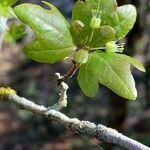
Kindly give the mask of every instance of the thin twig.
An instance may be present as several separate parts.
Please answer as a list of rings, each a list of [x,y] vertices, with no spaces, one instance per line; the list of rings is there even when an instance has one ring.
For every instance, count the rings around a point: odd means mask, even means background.
[[[71,78],[73,78],[71,77],[75,74],[79,67],[79,64],[73,64],[73,65],[69,71],[64,75],[59,77],[59,80],[57,77],[58,82],[58,84],[61,84],[61,82],[65,81]],[[57,76],[57,72],[56,75]]]
[[[54,109],[50,109],[46,107],[38,105],[33,102],[30,101],[30,100],[17,96],[19,95],[14,94],[7,97],[8,100],[20,106],[24,109],[32,112],[36,114],[39,114],[43,116],[49,118],[47,119],[52,119],[57,122],[63,125],[67,128],[73,131],[82,133],[86,135],[88,135],[92,137],[95,137],[100,140],[101,139],[102,139],[107,142],[116,144],[121,146],[129,150],[150,150],[150,148],[136,141],[125,136],[113,129],[109,128],[106,127],[100,124],[97,125],[88,121],[81,121],[76,118],[72,118],[74,119],[68,117],[64,114]]]
[[[74,63],[74,64],[70,70],[63,76],[60,75],[60,73],[55,73],[55,76],[58,82],[58,86],[59,94],[60,98],[59,98],[58,102],[51,107],[50,106],[50,110],[52,107],[56,109],[57,110],[59,110],[65,107],[67,107],[67,102],[68,104],[67,99],[67,91],[69,87],[68,86],[64,81],[68,80],[70,78],[74,75],[77,70],[79,66],[78,64]]]

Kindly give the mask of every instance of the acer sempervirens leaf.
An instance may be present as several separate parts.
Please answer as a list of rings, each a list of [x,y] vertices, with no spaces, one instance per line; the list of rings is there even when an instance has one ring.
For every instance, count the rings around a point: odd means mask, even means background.
[[[85,95],[90,97],[94,97],[97,93],[99,88],[99,84],[106,86],[117,94],[127,99],[135,100],[137,96],[137,90],[136,92],[135,82],[130,69],[130,65],[134,66],[141,71],[145,71],[143,65],[138,61],[128,56],[121,54],[124,49],[124,44],[117,44],[118,40],[126,36],[126,34],[130,31],[134,24],[136,19],[136,10],[134,6],[130,5],[125,5],[118,8],[116,0],[88,0],[84,1],[78,0],[75,5],[73,9],[72,17],[72,21],[70,25],[63,16],[57,9],[56,7],[49,3],[44,2],[49,8],[49,10],[43,8],[37,5],[29,4],[27,3],[16,6],[14,10],[17,16],[21,21],[30,26],[30,27],[34,32],[36,38],[30,43],[24,47],[24,53],[30,58],[36,61],[43,63],[54,63],[68,57],[76,63],[79,68],[78,79],[78,83]]]
[[[32,42],[26,46],[24,48],[24,52],[27,56],[28,57],[36,61],[43,63],[54,63],[63,59],[67,56],[73,51],[74,51],[76,47],[73,43],[73,42],[70,31],[69,30],[69,24],[65,18],[63,16],[58,10],[56,7],[51,4],[47,2],[43,2],[49,7],[49,10],[43,8],[37,5],[30,4],[28,3],[22,4],[16,7],[15,8],[14,10],[18,18],[23,22],[29,25],[34,32],[36,36],[36,39]]]
[[[134,100],[137,96],[137,94],[133,77],[130,70],[130,64],[135,66],[137,68],[142,71],[146,71],[145,70],[141,64],[136,60],[132,58],[122,54],[111,53],[99,52],[95,52],[90,55],[90,57],[89,62],[81,66],[78,77],[78,81],[81,88],[87,96],[95,96],[97,93],[97,88],[93,88],[89,88],[94,86],[91,86],[96,84],[96,86],[94,87],[98,87],[99,83],[106,86],[116,93],[117,94],[127,99],[129,99]],[[94,81],[91,79],[95,79]]]

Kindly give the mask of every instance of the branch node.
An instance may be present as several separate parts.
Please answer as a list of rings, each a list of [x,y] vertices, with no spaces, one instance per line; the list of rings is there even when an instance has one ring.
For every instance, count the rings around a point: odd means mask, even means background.
[[[61,76],[60,73],[55,73],[55,76],[58,82],[59,87],[58,85],[59,96],[60,96],[57,104],[55,104],[51,107],[49,108],[51,109],[54,108],[52,109],[60,110],[62,108],[67,107],[67,91],[69,87],[68,86],[65,82],[62,81],[64,77],[65,76]]]
[[[60,108],[67,107],[67,91],[69,87],[68,86],[65,82],[62,82],[59,87],[59,93],[60,97],[58,101],[58,106],[59,104]]]

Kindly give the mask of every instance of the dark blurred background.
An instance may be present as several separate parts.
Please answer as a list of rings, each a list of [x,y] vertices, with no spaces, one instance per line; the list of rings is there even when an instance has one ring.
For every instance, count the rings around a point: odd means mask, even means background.
[[[96,97],[92,99],[84,96],[77,84],[76,75],[67,82],[70,86],[68,94],[68,100],[69,102],[68,107],[62,110],[66,114],[71,117],[77,117],[83,120],[88,120],[96,123],[100,123],[116,129],[124,134],[141,142],[146,145],[150,146],[150,0],[118,0],[118,5],[128,4],[130,3],[136,6],[138,13],[138,17],[135,26],[124,40],[126,44],[125,53],[138,59],[145,65],[147,71],[146,73],[142,73],[137,70],[133,70],[133,74],[136,81],[136,85],[138,92],[138,97],[136,101],[128,101],[116,95],[105,87],[101,88],[101,92],[98,93]],[[124,149],[114,145],[108,144],[103,141],[99,142],[96,140],[86,136],[81,133],[73,133],[68,131],[61,125],[54,122],[28,112],[19,109],[15,106],[4,102],[0,102],[0,150],[103,150],[101,149],[110,150],[122,150]],[[24,43],[31,40],[32,34],[20,40],[15,44],[4,42],[0,57],[1,62],[0,67],[0,86],[11,86],[17,91],[19,95],[29,98],[35,102],[46,106],[50,106],[56,102],[58,97],[56,80],[54,78],[54,73],[59,71],[62,75],[70,68],[70,64],[66,62],[63,62],[51,65],[47,64],[41,64],[30,60],[25,57],[21,50]],[[48,0],[58,7],[61,12],[70,20],[72,7],[75,1],[71,0]],[[42,5],[41,0],[19,0],[18,4],[25,2],[36,3]]]

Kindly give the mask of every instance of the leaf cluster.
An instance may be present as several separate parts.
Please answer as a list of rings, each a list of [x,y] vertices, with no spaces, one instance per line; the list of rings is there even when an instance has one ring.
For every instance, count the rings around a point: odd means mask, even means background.
[[[123,50],[123,45],[117,45],[116,42],[125,37],[132,28],[136,20],[137,13],[135,7],[131,5],[125,5],[118,8],[116,0],[86,0],[85,2],[78,0],[75,4],[73,9],[72,16],[72,21],[70,25],[64,17],[55,6],[47,2],[43,2],[50,9],[45,9],[37,5],[26,3],[22,4],[14,8],[15,13],[20,20],[26,24],[29,25],[35,34],[35,38],[32,42],[25,46],[23,50],[27,57],[36,61],[43,63],[54,63],[62,60],[67,57],[74,61],[79,65],[78,82],[82,90],[86,95],[90,97],[94,97],[97,93],[99,88],[99,84],[104,85],[113,91],[117,94],[127,99],[134,100],[137,96],[137,92],[135,86],[135,82],[130,70],[130,65],[133,65],[141,71],[145,71],[145,70],[142,64],[136,60],[126,55],[120,54]]]

